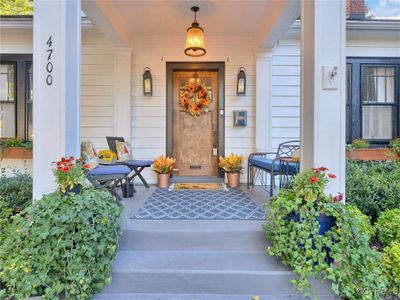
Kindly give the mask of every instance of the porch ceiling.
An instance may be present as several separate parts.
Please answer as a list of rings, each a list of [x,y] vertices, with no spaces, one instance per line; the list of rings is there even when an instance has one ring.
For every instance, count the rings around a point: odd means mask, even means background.
[[[190,10],[191,6],[195,5],[199,6],[198,21],[205,31],[208,36],[253,37],[257,47],[271,47],[279,36],[288,29],[299,14],[299,0],[249,0],[245,1],[237,0],[170,1],[150,0],[135,0],[131,1],[121,0],[108,1],[104,0],[83,0],[83,8],[85,12],[92,21],[118,44],[129,46],[136,36],[184,36],[186,30],[193,21],[193,14]]]

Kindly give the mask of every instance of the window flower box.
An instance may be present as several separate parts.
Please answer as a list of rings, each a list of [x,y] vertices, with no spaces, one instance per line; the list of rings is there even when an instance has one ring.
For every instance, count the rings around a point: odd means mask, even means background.
[[[2,159],[32,159],[33,155],[33,150],[25,147],[8,147],[2,151],[1,156]]]
[[[400,157],[399,154],[392,149],[380,148],[370,148],[366,149],[355,149],[346,151],[346,158],[353,160],[375,161],[386,160],[392,160]]]

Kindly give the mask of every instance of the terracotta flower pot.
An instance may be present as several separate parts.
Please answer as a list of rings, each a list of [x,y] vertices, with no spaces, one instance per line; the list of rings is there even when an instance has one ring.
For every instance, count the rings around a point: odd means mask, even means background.
[[[239,187],[240,183],[240,173],[227,173],[228,185],[228,186],[232,188],[236,188]]]
[[[158,172],[157,176],[158,182],[157,181],[157,186],[160,188],[167,188],[169,187],[169,183],[170,175],[169,173],[165,174],[159,174]]]

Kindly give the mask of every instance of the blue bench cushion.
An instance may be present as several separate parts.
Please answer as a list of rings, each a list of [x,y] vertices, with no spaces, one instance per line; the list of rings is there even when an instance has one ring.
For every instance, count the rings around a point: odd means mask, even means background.
[[[272,163],[273,161],[274,160],[266,158],[260,157],[253,157],[249,159],[249,164],[262,169],[266,170],[270,172],[272,171],[272,164],[273,164],[273,171],[275,172],[279,172],[281,163],[278,159]],[[298,164],[296,163],[289,163],[288,171],[291,173],[297,173],[298,171]],[[284,166],[285,168],[286,170],[286,166]]]
[[[121,162],[121,164],[126,165],[132,167],[150,167],[153,163],[153,161],[151,160],[131,160],[127,161]]]
[[[89,172],[89,175],[97,176],[102,175],[106,175],[123,174],[127,175],[128,174],[131,172],[129,168],[125,165],[112,165],[108,166],[104,165],[100,165],[98,166]]]

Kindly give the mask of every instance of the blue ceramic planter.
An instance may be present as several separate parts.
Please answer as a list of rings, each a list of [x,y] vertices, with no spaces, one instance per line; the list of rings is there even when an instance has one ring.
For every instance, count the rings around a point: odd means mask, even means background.
[[[318,235],[322,236],[323,235],[333,227],[336,225],[336,219],[331,216],[321,215],[316,217],[317,222],[318,220],[319,226]],[[300,222],[300,215],[301,214],[297,213],[287,217],[288,220],[292,220],[295,222]],[[329,252],[330,254],[330,249],[326,247],[325,247],[321,250],[327,253],[327,263],[329,264],[333,262],[334,260],[330,257]],[[313,244],[313,249],[315,249],[315,247]],[[312,238],[312,235],[309,236]]]

